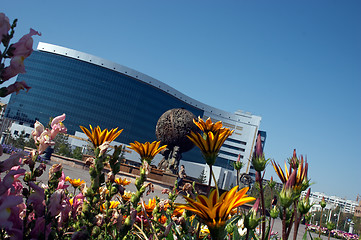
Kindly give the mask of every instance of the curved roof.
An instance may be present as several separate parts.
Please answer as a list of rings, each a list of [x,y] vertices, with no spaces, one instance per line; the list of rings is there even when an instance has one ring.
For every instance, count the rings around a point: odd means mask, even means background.
[[[235,121],[239,121],[244,123],[258,126],[262,117],[256,116],[246,112],[238,111],[235,113],[230,113],[210,106],[200,102],[184,94],[164,83],[158,80],[147,75],[130,68],[124,66],[93,55],[67,48],[47,43],[39,42],[37,50],[47,52],[64,56],[76,59],[93,64],[112,70],[128,76],[157,88],[177,98],[182,101],[195,107],[201,109],[205,111],[207,115],[217,116],[221,120],[227,119]]]

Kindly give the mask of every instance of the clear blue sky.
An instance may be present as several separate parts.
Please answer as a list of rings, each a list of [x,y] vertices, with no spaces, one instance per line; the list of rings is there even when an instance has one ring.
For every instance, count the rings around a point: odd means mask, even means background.
[[[361,1],[322,0],[288,1],[238,1],[234,0],[220,1],[157,1],[67,1],[24,1],[5,1],[1,2],[1,10],[12,20],[18,17],[17,38],[28,32],[30,27],[42,32],[42,37],[35,37],[34,49],[40,41],[71,48],[101,57],[137,70],[151,76],[204,103],[231,112],[241,109],[262,117],[261,129],[267,131],[266,156],[282,164],[296,147],[298,153],[306,156],[309,163],[309,175],[314,184],[311,190],[355,200],[357,193],[361,194],[360,178],[361,162],[360,152],[361,142]],[[265,177],[276,176],[270,165]]]

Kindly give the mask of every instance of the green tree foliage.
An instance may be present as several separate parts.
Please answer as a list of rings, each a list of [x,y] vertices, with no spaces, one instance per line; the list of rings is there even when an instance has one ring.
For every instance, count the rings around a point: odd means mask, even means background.
[[[82,149],[80,147],[76,147],[72,152],[72,158],[73,158],[81,160],[83,155],[82,153]]]
[[[274,189],[272,190],[268,184],[263,186],[264,190],[265,205],[268,210],[271,208],[271,203],[274,196],[278,196],[278,191]],[[252,188],[251,191],[250,196],[257,198],[259,197],[259,194],[260,190],[258,182],[256,182]]]
[[[72,157],[72,150],[70,145],[68,142],[68,136],[64,134],[60,133],[55,137],[54,142],[55,142],[54,149],[54,153],[64,156],[68,157]]]
[[[206,176],[204,170],[204,168],[201,172],[199,178],[198,176],[198,181],[203,184],[206,183]]]

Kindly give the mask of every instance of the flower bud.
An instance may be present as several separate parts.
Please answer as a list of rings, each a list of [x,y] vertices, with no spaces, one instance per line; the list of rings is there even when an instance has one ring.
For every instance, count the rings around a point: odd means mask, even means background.
[[[312,206],[312,204],[310,204],[309,197],[310,193],[310,189],[309,189],[305,197],[299,201],[298,206],[297,205],[298,211],[302,214],[307,214]]]
[[[281,191],[279,195],[280,202],[282,207],[288,208],[293,203],[295,196],[294,190],[290,187],[284,186]]]
[[[252,164],[255,169],[257,172],[261,172],[264,171],[265,168],[268,161],[268,160],[265,159],[264,155],[260,157],[258,157],[254,156],[252,159]]]
[[[229,233],[227,234],[232,234],[234,231],[234,225],[230,223],[231,224],[227,224],[226,227],[226,231]]]
[[[268,183],[268,184],[271,189],[275,189],[274,188],[276,184],[275,180],[274,182],[272,175],[271,178],[269,182]]]
[[[324,196],[320,202],[320,204],[321,208],[325,208],[326,206],[326,202],[324,198]]]
[[[101,233],[101,229],[97,226],[94,226],[92,230],[92,236],[96,237],[97,236]]]
[[[255,229],[258,225],[261,219],[262,218],[257,218],[257,213],[259,205],[260,199],[257,199],[250,211],[249,211],[247,215],[245,215],[244,220],[244,225],[247,229],[251,230]]]
[[[270,214],[271,218],[275,219],[278,218],[280,212],[277,206],[275,206],[271,209]]]
[[[59,179],[61,177],[62,171],[62,165],[60,164],[55,164],[50,168],[49,173],[49,180],[52,179]]]

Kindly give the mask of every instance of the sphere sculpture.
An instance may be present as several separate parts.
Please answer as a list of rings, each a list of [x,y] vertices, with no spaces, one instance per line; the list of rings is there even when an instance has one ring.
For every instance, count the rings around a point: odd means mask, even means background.
[[[171,173],[177,174],[178,170],[179,162],[182,156],[182,153],[186,152],[192,149],[195,145],[186,137],[191,131],[195,132],[199,131],[197,126],[192,121],[196,118],[194,114],[187,110],[182,108],[167,110],[159,119],[156,126],[156,136],[158,141],[161,141],[161,145],[167,145],[167,148],[162,151],[161,153],[164,157],[158,165],[158,168]]]

